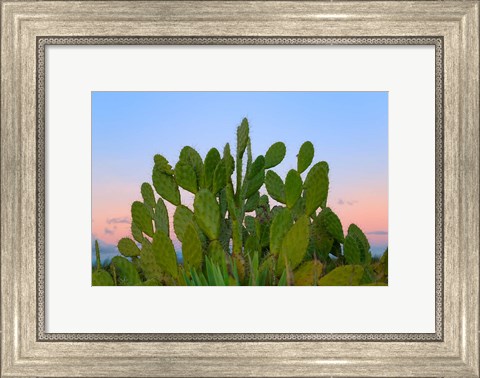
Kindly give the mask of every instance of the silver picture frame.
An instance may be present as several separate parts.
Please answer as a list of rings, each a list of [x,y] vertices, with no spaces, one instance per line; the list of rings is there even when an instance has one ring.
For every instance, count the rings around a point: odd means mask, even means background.
[[[479,131],[479,36],[479,1],[382,2],[372,1],[348,2],[277,2],[89,1],[27,2],[2,1],[1,120],[1,347],[1,376],[321,376],[479,376]],[[45,322],[45,48],[49,45],[204,45],[431,45],[435,46],[435,328],[435,333],[358,334],[155,334],[107,333],[61,334],[45,333]]]

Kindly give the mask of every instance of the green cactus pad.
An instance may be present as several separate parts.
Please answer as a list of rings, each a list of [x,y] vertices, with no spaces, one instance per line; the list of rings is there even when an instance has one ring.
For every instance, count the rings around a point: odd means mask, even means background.
[[[117,284],[120,286],[133,286],[141,283],[140,277],[134,265],[129,261],[125,258],[120,256],[116,256],[112,258],[111,263],[115,268],[117,280]]]
[[[371,260],[370,246],[368,241],[366,237],[360,228],[354,224],[351,224],[348,229],[347,239],[348,237],[349,239],[348,245],[349,253],[353,252],[355,255],[358,254],[360,259],[359,263],[370,264]],[[354,243],[358,251],[357,253],[354,249],[353,244]],[[345,244],[344,248],[347,248],[347,240],[345,240]]]
[[[161,155],[158,154],[154,156],[154,161],[156,169],[160,172],[162,172],[168,175],[173,175],[174,173],[171,166],[166,158]]]
[[[288,173],[286,177],[285,184],[285,195],[286,205],[290,208],[292,208],[300,197],[303,189],[303,184],[300,175],[297,171],[292,169]]]
[[[328,171],[328,165],[324,162],[319,162],[310,169],[305,180],[304,189],[305,206],[307,215],[311,215],[321,206],[322,208],[326,206],[329,186]]]
[[[286,256],[290,269],[294,270],[302,261],[306,253],[309,242],[309,218],[305,215],[298,219],[296,223],[292,226],[283,239],[277,266],[283,268],[285,265],[283,256]],[[279,271],[277,268],[277,274]]]
[[[153,170],[152,177],[153,184],[157,193],[166,200],[176,206],[180,205],[180,195],[177,183],[173,177],[161,171],[156,164]]]
[[[156,279],[161,280],[162,276],[163,276],[162,271],[160,267],[157,263],[153,251],[151,243],[145,240],[142,246],[140,258],[140,265],[142,270],[144,274],[147,279]]]
[[[164,231],[168,236],[169,234],[169,218],[168,214],[167,209],[164,202],[161,198],[159,198],[156,204],[154,217],[155,231],[161,230]]]
[[[286,154],[286,147],[284,143],[282,142],[277,142],[270,146],[270,147],[265,155],[265,169],[271,168],[276,166],[281,163],[284,158]]]
[[[148,183],[143,183],[141,186],[141,193],[144,203],[150,207],[153,208],[155,207],[155,198],[153,190],[150,184]]]
[[[319,257],[324,261],[326,260],[332,248],[334,241],[334,239],[327,231],[320,220],[320,217],[316,217],[311,226],[311,238],[317,257]]]
[[[286,208],[284,208],[276,214],[272,221],[270,228],[270,252],[276,256],[280,253],[283,239],[292,226],[293,225],[293,221],[290,210]]]
[[[255,194],[262,186],[265,180],[265,172],[263,168],[254,176],[254,177],[246,181],[245,198],[248,198]]]
[[[175,233],[178,239],[183,242],[183,237],[187,227],[193,220],[194,216],[193,212],[184,205],[179,205],[176,209],[173,220]]]
[[[149,210],[145,204],[136,200],[132,205],[131,208],[132,221],[139,227],[141,231],[151,237],[153,236],[153,228],[151,215]]]
[[[305,141],[302,145],[297,156],[297,167],[298,173],[303,173],[313,161],[314,153],[314,147],[312,143],[309,141]]]
[[[324,229],[336,240],[341,243],[345,242],[344,241],[344,237],[342,225],[340,220],[336,214],[328,207],[322,210],[318,215],[319,221]]]
[[[245,212],[249,212],[253,211],[258,207],[260,196],[259,192],[257,191],[249,197],[248,198],[245,204]]]
[[[100,252],[98,240],[95,240],[95,244],[96,260],[96,269],[99,270],[101,269],[101,263]]]
[[[237,128],[237,159],[241,159],[247,146],[248,141],[249,137],[249,126],[248,121],[245,117],[242,121],[241,125]]]
[[[120,239],[117,246],[120,253],[124,256],[129,257],[140,256],[140,250],[137,246],[134,241],[129,238],[123,238],[121,239]]]
[[[197,175],[192,165],[183,161],[184,160],[179,160],[175,167],[175,179],[178,185],[184,189],[194,194],[198,191]]]
[[[251,179],[257,175],[265,166],[265,159],[263,155],[259,155],[252,164],[248,173],[247,179]]]
[[[212,189],[212,185],[214,172],[217,166],[221,159],[221,157],[219,151],[215,148],[211,148],[207,154],[205,158],[204,168],[205,176],[205,182],[206,186],[208,189]]]
[[[273,171],[269,170],[266,175],[265,180],[265,185],[268,193],[272,198],[281,203],[285,203],[285,186],[280,176]]]
[[[215,195],[222,189],[225,187],[226,183],[226,167],[225,163],[222,159],[217,165],[215,169],[213,174],[212,187],[212,193]]]
[[[201,267],[203,258],[202,245],[196,229],[192,221],[187,227],[184,234],[182,245],[182,251],[185,269],[188,271],[192,268],[199,270]]]
[[[158,231],[153,235],[152,249],[156,262],[164,272],[169,273],[173,278],[177,278],[178,274],[177,261],[175,250],[172,242],[168,235],[162,231]]]
[[[349,264],[360,264],[361,262],[361,252],[355,240],[351,235],[347,234],[346,238],[345,239],[343,252],[345,257],[346,262]]]
[[[92,273],[92,286],[114,286],[114,282],[113,279],[110,274],[106,271],[102,269],[100,269]]]
[[[294,220],[298,219],[301,215],[305,214],[305,199],[302,197],[300,197],[291,209]]]
[[[295,286],[316,286],[322,274],[323,270],[323,265],[317,260],[311,260],[313,261],[308,261],[300,265],[294,272],[294,282]]]
[[[220,230],[220,209],[214,195],[208,189],[201,189],[196,195],[194,201],[194,212],[195,218],[202,231],[205,233],[210,240],[214,240],[218,239]]]
[[[226,175],[227,177],[231,176],[234,171],[235,167],[235,162],[231,154],[230,146],[228,142],[224,148],[223,155],[223,159],[225,163],[226,169]]]
[[[205,187],[205,183],[204,168],[203,161],[199,153],[193,148],[189,146],[186,146],[181,150],[179,160],[183,162],[192,166],[194,170],[197,177],[197,180],[199,187],[203,188]]]
[[[132,221],[131,226],[131,232],[132,236],[137,242],[142,243],[144,239],[143,234],[140,228]]]
[[[348,265],[342,266],[336,268],[329,273],[323,277],[318,282],[319,286],[358,286],[362,278],[364,271],[363,267],[359,265]]]

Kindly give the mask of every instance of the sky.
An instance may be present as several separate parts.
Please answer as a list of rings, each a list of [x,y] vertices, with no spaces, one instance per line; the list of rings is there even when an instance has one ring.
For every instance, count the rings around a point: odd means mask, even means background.
[[[328,161],[330,185],[328,205],[341,219],[345,234],[350,223],[355,223],[365,232],[374,255],[382,254],[388,243],[388,92],[92,92],[92,241],[99,240],[103,258],[117,254],[116,243],[123,237],[130,236],[130,206],[133,201],[141,200],[140,187],[143,182],[151,182],[154,155],[158,153],[166,157],[173,167],[177,161],[181,147],[188,145],[194,147],[203,158],[211,147],[215,147],[221,152],[227,142],[235,149],[236,128],[245,116],[249,121],[253,156],[264,155],[270,145],[278,141],[284,142],[287,147],[286,158],[274,170],[284,179],[289,169],[296,168],[296,156],[302,143],[308,140],[315,146],[314,162]],[[182,191],[182,202],[190,207],[193,201],[190,194]],[[173,217],[174,207],[167,204],[168,211]],[[178,241],[174,240],[175,248],[180,249]]]

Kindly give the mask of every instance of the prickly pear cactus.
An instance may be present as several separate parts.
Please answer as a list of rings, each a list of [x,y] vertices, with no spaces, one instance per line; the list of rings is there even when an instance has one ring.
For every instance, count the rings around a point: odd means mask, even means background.
[[[126,257],[136,257],[140,256],[140,250],[133,240],[129,238],[122,238],[118,243],[118,249],[121,254]]]
[[[285,186],[280,176],[273,171],[269,170],[266,175],[265,180],[265,184],[269,195],[274,199],[279,202],[284,204],[286,202],[285,197]]]
[[[153,236],[153,228],[151,215],[150,211],[144,203],[136,201],[132,204],[131,209],[132,221],[139,227],[141,231],[151,237]]]
[[[144,203],[152,208],[156,207],[155,206],[155,198],[153,190],[150,184],[148,183],[143,183],[141,186],[141,192]]]
[[[280,273],[282,269],[285,265],[285,261],[288,262],[288,267],[293,270],[303,261],[309,242],[309,219],[305,214],[292,226],[283,239],[277,265],[277,273]]]
[[[220,228],[220,209],[214,195],[208,189],[202,189],[196,194],[194,202],[194,215],[197,222],[200,227],[210,240],[216,240],[219,238]]]
[[[163,198],[171,203],[176,206],[180,205],[180,194],[177,183],[174,178],[170,175],[166,173],[156,164],[153,170],[152,177],[153,184],[157,193]]]
[[[270,229],[270,252],[275,256],[279,256],[281,249],[283,240],[285,236],[292,226],[293,222],[292,216],[290,210],[286,208],[284,208],[276,214],[271,224]]]
[[[175,250],[172,242],[170,238],[162,231],[157,231],[154,235],[152,245],[152,249],[156,262],[164,272],[170,274],[173,278],[177,278],[178,273],[177,260]]]
[[[185,268],[188,272],[193,268],[200,269],[202,264],[203,258],[202,244],[199,237],[196,229],[192,221],[187,227],[185,231],[182,246],[182,250]]]
[[[317,286],[319,280],[322,275],[323,269],[323,265],[317,260],[312,260],[303,263],[293,272],[294,276],[294,282],[295,286]]]
[[[196,193],[198,189],[197,176],[193,166],[179,159],[175,167],[175,178],[178,185],[184,189],[192,193]]]
[[[218,164],[220,163],[221,157],[219,151],[215,148],[211,148],[207,154],[205,158],[204,166],[205,178],[205,182],[206,188],[212,190],[212,183],[215,169],[216,169]]]
[[[329,186],[328,170],[328,166],[326,162],[321,162],[314,165],[309,171],[305,180],[304,189],[304,193],[306,214],[311,215],[320,207],[325,207],[327,199]]]
[[[364,272],[364,268],[360,265],[347,265],[345,266],[337,267],[329,273],[323,277],[318,282],[319,286],[359,286]]]
[[[303,185],[302,180],[299,173],[295,170],[290,170],[286,176],[285,185],[285,197],[286,205],[291,209],[296,203],[300,197],[303,189]]]
[[[99,251],[97,255],[97,268],[92,274],[92,285],[186,285],[190,286],[257,285],[369,285],[386,284],[388,280],[387,252],[379,262],[372,263],[369,243],[362,231],[355,225],[351,224],[345,237],[339,217],[327,206],[329,183],[329,167],[325,161],[313,165],[314,145],[308,141],[302,144],[298,153],[296,169],[289,169],[284,181],[272,168],[280,164],[286,156],[286,145],[282,142],[274,143],[263,155],[253,156],[248,119],[243,119],[237,130],[234,159],[231,152],[230,143],[226,143],[222,154],[215,147],[209,150],[204,160],[194,148],[187,146],[181,150],[174,169],[163,155],[155,154],[152,174],[153,190],[150,183],[140,185],[143,202],[135,201],[131,207],[132,218],[131,231],[133,239],[123,237],[117,245],[122,256],[115,257],[107,271],[100,268]],[[181,203],[180,188],[194,194],[193,211]],[[182,245],[182,259],[178,262],[170,231],[171,222],[176,236]],[[164,201],[168,201],[174,208],[173,217],[171,221]],[[305,182],[300,176],[305,172]]]
[[[286,147],[284,143],[282,142],[276,142],[268,149],[265,155],[265,169],[268,169],[276,166],[282,162],[286,154]]]
[[[156,204],[155,209],[154,219],[155,229],[156,231],[160,230],[164,231],[168,236],[169,234],[170,229],[169,226],[169,218],[168,214],[167,209],[164,202],[161,198],[159,198]]]
[[[140,284],[141,280],[139,275],[134,265],[130,261],[123,257],[119,256],[116,256],[112,258],[111,264],[115,267],[118,285],[123,286],[134,286]]]
[[[359,227],[352,223],[349,227],[347,235],[345,239],[344,250],[345,258],[349,264],[370,264],[371,260],[370,246],[368,241],[366,237]]]
[[[303,143],[301,147],[297,156],[297,169],[298,173],[303,173],[308,167],[312,163],[314,155],[314,148],[313,144],[309,141],[308,141],[304,143]]]

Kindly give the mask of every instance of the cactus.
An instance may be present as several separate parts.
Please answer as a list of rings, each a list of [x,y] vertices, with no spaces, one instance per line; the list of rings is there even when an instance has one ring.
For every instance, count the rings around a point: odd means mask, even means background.
[[[265,169],[268,169],[276,166],[282,162],[286,154],[286,147],[284,143],[282,142],[276,142],[268,149],[265,155]]]
[[[319,286],[359,286],[364,272],[364,268],[359,265],[348,265],[344,266],[338,267],[326,275],[321,278],[318,282]]]
[[[157,193],[166,200],[176,206],[180,205],[180,194],[177,183],[174,178],[170,175],[164,172],[161,167],[155,164],[152,175],[152,179],[154,187]]]
[[[281,272],[287,261],[290,269],[294,270],[302,261],[306,253],[309,241],[309,219],[305,214],[292,226],[283,239],[277,265],[277,273]]]
[[[371,259],[370,246],[367,239],[359,227],[352,223],[349,227],[347,235],[345,239],[344,252],[347,263],[352,264],[370,264]]]
[[[304,187],[305,209],[307,215],[311,215],[321,206],[322,208],[326,206],[329,186],[328,171],[328,164],[325,162],[321,162],[314,165],[309,171],[305,180]]]
[[[175,233],[178,239],[183,243],[184,234],[188,225],[193,221],[194,217],[193,212],[184,205],[181,205],[176,208],[174,215],[174,227]]]
[[[174,278],[177,278],[178,273],[177,260],[176,255],[173,244],[170,238],[164,232],[159,230],[153,235],[152,250],[155,258],[155,262],[159,265],[162,270],[163,271],[169,274]]]
[[[146,234],[151,237],[153,236],[153,228],[151,214],[150,210],[144,203],[137,201],[132,203],[131,209],[132,221],[138,226],[140,230]]]
[[[171,166],[166,158],[161,155],[158,154],[154,156],[154,160],[155,166],[157,171],[172,176],[174,173]]]
[[[271,224],[270,231],[270,251],[274,256],[278,256],[281,250],[283,238],[287,233],[293,225],[293,221],[290,210],[286,208],[284,208],[276,214]]]
[[[114,282],[112,276],[108,272],[101,268],[100,250],[97,239],[95,241],[96,261],[96,266],[95,270],[92,274],[92,286],[113,286]]]
[[[134,286],[142,283],[139,275],[134,265],[129,261],[125,258],[120,256],[116,256],[112,258],[111,264],[115,267],[118,285],[123,286]]]
[[[220,211],[219,206],[213,194],[208,189],[202,189],[196,194],[194,202],[194,215],[197,222],[200,227],[210,240],[214,240],[218,239],[220,231]]]
[[[299,152],[297,156],[297,170],[300,174],[304,172],[308,167],[312,163],[314,155],[314,148],[313,144],[309,141],[305,141],[300,148]]]
[[[179,159],[175,167],[175,178],[178,185],[184,189],[192,193],[196,193],[198,189],[197,176],[193,166]]]
[[[180,153],[179,161],[183,161],[186,164],[190,165],[193,169],[195,173],[199,187],[204,189],[205,185],[205,181],[203,160],[197,151],[193,148],[189,146],[185,146]]]
[[[268,193],[272,198],[281,203],[285,204],[285,186],[280,176],[273,171],[269,170],[266,175],[265,179],[265,183]]]
[[[336,214],[329,208],[327,207],[320,212],[318,216],[318,220],[322,228],[324,228],[326,232],[339,242],[342,243],[344,242],[344,237],[342,225],[340,220]]]
[[[187,271],[193,268],[197,269],[197,270],[201,268],[203,257],[202,244],[199,237],[196,229],[192,221],[187,227],[184,234],[182,245],[182,249],[185,267]]]
[[[302,263],[294,272],[294,282],[295,286],[316,286],[322,274],[323,270],[323,265],[317,260],[312,260]]]
[[[287,206],[291,209],[296,203],[300,197],[302,192],[303,186],[302,180],[299,173],[295,170],[290,170],[286,176],[285,185],[285,202]]]
[[[163,274],[159,264],[157,264],[151,243],[146,239],[142,245],[140,257],[140,265],[143,271],[146,278],[149,279],[154,279],[161,280]]]
[[[355,224],[351,224],[345,237],[339,217],[327,206],[329,183],[329,168],[326,162],[316,163],[307,171],[314,159],[314,146],[308,141],[302,144],[297,156],[297,169],[289,169],[284,181],[272,168],[281,163],[286,155],[286,145],[282,142],[274,143],[264,155],[253,156],[248,119],[243,119],[237,130],[235,160],[231,153],[230,144],[226,142],[222,156],[216,148],[209,149],[204,161],[194,148],[187,146],[181,150],[174,169],[163,155],[155,155],[152,176],[153,187],[159,196],[157,200],[151,184],[143,183],[140,188],[143,202],[135,201],[132,205],[132,218],[131,231],[133,239],[123,237],[118,243],[118,249],[123,256],[117,256],[107,270],[100,269],[99,249],[97,255],[97,268],[92,274],[92,285],[177,285],[200,286],[249,285],[382,285],[388,282],[388,252],[378,261],[372,262],[369,243],[362,231]],[[170,232],[170,221],[164,199],[174,205],[173,227],[182,247],[183,262],[178,263]],[[193,211],[181,204],[179,186],[194,195]],[[302,181],[302,172],[306,172],[305,181]],[[270,205],[270,199],[277,201]]]
[[[215,196],[220,190],[224,188],[226,184],[226,165],[224,161],[220,160],[215,169],[213,174],[212,183],[212,192]]]
[[[210,149],[205,158],[204,167],[205,182],[206,188],[212,190],[212,184],[213,180],[214,172],[220,162],[221,158],[219,151],[215,148]]]
[[[152,187],[149,183],[143,183],[141,186],[141,194],[145,205],[149,206],[152,208],[156,207],[155,206],[155,199]]]
[[[121,254],[126,257],[135,257],[140,256],[140,250],[133,240],[129,238],[122,238],[118,243],[118,248]]]
[[[160,198],[159,198],[156,204],[155,209],[154,219],[155,229],[156,231],[160,230],[164,231],[168,236],[169,234],[170,229],[169,226],[169,219],[167,210],[164,201]]]

